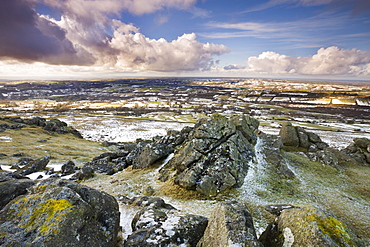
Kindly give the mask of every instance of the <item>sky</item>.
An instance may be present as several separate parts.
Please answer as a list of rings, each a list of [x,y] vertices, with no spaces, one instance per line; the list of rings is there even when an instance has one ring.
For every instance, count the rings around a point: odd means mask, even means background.
[[[324,79],[341,80],[370,80],[370,0],[167,0],[0,0],[0,79],[5,80],[112,78],[122,77],[153,76],[255,77]]]

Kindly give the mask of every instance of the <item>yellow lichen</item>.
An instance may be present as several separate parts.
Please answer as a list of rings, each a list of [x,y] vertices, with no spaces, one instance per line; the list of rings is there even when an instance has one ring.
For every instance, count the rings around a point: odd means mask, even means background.
[[[326,216],[320,215],[316,212],[310,211],[307,215],[305,221],[308,223],[315,222],[320,231],[331,239],[339,246],[356,246],[356,245],[352,240],[350,235],[347,231],[346,227],[342,222],[331,216]]]
[[[63,216],[67,214],[73,206],[68,200],[64,199],[57,200],[53,199],[48,199],[45,203],[40,203],[37,207],[32,213],[31,217],[27,221],[27,223],[22,227],[27,230],[31,230],[38,227],[40,232],[43,236],[52,232],[56,234],[56,230],[52,228],[56,225],[55,224],[63,219]]]
[[[323,234],[327,235],[332,239],[338,244],[341,246],[346,246],[340,243],[346,242],[349,246],[355,246],[357,245],[352,242],[351,237],[348,233],[346,228],[342,222],[330,216],[331,217],[325,218],[318,218],[317,220],[317,224],[320,229],[323,233]]]

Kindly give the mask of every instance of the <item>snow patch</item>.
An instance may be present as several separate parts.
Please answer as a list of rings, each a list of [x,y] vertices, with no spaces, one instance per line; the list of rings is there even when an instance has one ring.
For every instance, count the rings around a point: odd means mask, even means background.
[[[283,233],[284,239],[283,247],[291,247],[293,245],[294,241],[294,236],[290,228],[287,227],[283,229]]]

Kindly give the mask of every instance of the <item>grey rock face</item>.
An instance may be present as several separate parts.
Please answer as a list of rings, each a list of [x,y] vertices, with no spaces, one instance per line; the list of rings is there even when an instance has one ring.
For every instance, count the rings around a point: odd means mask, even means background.
[[[115,171],[113,168],[111,164],[109,164],[109,157],[107,157],[97,160],[90,161],[85,164],[84,167],[89,167],[93,169],[95,173],[96,172],[102,173],[104,174],[111,175],[115,173]]]
[[[370,140],[366,138],[355,138],[354,141],[355,145],[360,148],[367,149],[370,145]]]
[[[208,225],[201,240],[197,245],[197,247],[220,246],[232,246],[255,247],[262,247],[262,244],[257,240],[252,217],[249,212],[247,206],[234,200],[233,202],[221,203],[217,204],[209,220]]]
[[[3,182],[0,182],[0,210],[8,203],[15,198],[19,196],[27,193],[27,188],[33,186],[36,182],[32,180],[28,179],[16,179],[7,181]]]
[[[91,168],[94,172],[110,175],[122,170],[127,167],[126,159],[127,153],[125,152],[107,152],[99,155],[95,157],[90,161],[86,163],[83,167],[87,167]]]
[[[208,119],[202,119],[195,125],[194,130],[189,133],[188,138],[178,149],[171,161],[160,171],[164,174],[172,169],[177,171],[178,174],[175,179],[175,183],[187,189],[196,190],[206,195],[215,196],[220,192],[232,187],[237,187],[241,186],[248,170],[248,163],[254,158],[254,148],[252,144],[257,138],[252,130],[259,126],[254,122],[254,126],[249,125],[245,116],[234,116],[230,118],[219,115],[214,115]],[[248,117],[249,121],[253,119]]]
[[[45,180],[33,186],[28,193],[17,198],[3,208],[0,212],[0,246],[62,246],[94,246],[98,247],[103,246],[115,246],[117,242],[117,236],[119,229],[119,215],[118,204],[114,198],[107,194],[73,182],[65,180]]]
[[[1,171],[0,174],[0,182],[3,182],[15,179],[28,179],[28,178],[16,173],[11,172]]]
[[[263,156],[267,164],[267,168],[271,170],[270,172],[279,176],[283,178],[290,178],[295,176],[293,172],[289,168],[281,152],[283,145],[281,138],[278,136],[263,134],[259,134],[259,138],[261,143],[259,149],[259,154]]]
[[[170,146],[164,144],[156,143],[148,143],[148,144],[141,148],[141,149],[138,155],[133,161],[133,168],[137,169],[138,168],[144,168],[148,167],[152,165],[157,161],[166,157],[171,153],[173,152],[173,148]]]

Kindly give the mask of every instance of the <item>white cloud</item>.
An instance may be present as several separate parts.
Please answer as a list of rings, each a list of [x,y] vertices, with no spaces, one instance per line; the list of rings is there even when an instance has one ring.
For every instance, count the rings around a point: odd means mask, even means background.
[[[235,23],[225,22],[210,22],[206,24],[206,27],[217,30],[221,30],[217,32],[202,33],[201,35],[208,38],[224,38],[247,37],[252,37],[277,41],[291,42],[292,40],[296,44],[305,44],[313,40],[316,42],[317,40],[332,39],[332,35],[328,38],[328,33],[333,34],[345,27],[350,16],[349,14],[340,14],[342,15],[322,13],[308,18],[303,18],[299,20],[280,22],[239,22]],[[226,32],[222,32],[222,30],[228,30]]]
[[[117,56],[117,68],[126,69],[130,68],[138,70],[169,71],[194,70],[200,69],[207,70],[213,64],[212,55],[220,55],[229,51],[229,50],[226,46],[207,43],[201,43],[196,40],[196,34],[185,34],[170,42],[163,39],[156,40],[147,38],[143,34],[139,33],[124,34],[115,31],[114,36],[110,42],[112,48],[117,50],[119,53]]]
[[[100,24],[105,24],[109,23],[109,17],[114,16],[120,16],[122,11],[127,11],[134,14],[139,15],[151,13],[166,8],[187,9],[194,5],[197,0],[62,0],[64,1],[56,0],[42,0],[47,5],[57,8],[62,11],[63,15],[66,15],[72,18],[78,17],[80,21],[84,22],[85,26],[87,24],[93,25],[97,22]]]
[[[253,56],[248,58],[249,71],[270,74],[290,74],[313,75],[353,75],[358,76],[365,75],[370,75],[370,51],[363,51],[355,49],[349,50],[343,49],[333,46],[326,48],[320,48],[314,56],[310,57],[297,57],[297,58],[279,54],[274,52],[264,52],[257,57]]]
[[[7,67],[9,71],[14,67],[12,63],[16,60],[20,61],[19,68],[23,67],[25,71],[29,71],[26,63],[33,63],[38,69],[40,64],[62,65],[60,69],[65,70],[76,71],[78,64],[83,72],[91,65],[91,71],[104,69],[108,71],[170,71],[207,70],[213,65],[213,56],[229,52],[228,48],[223,45],[197,42],[195,33],[185,34],[172,41],[168,41],[164,39],[151,39],[142,34],[139,29],[132,24],[126,24],[113,18],[125,10],[137,14],[150,13],[163,8],[170,8],[189,9],[197,0],[81,0],[43,0],[44,3],[60,11],[61,15],[60,21],[47,16],[41,15],[35,12],[35,0],[14,0],[9,2],[0,9],[0,13],[9,11],[19,13],[18,16],[7,15],[7,23],[13,23],[20,27],[14,30],[0,23],[0,37],[0,44],[6,44],[6,46],[0,46],[0,57],[4,57],[10,63],[3,63],[3,73]],[[56,66],[50,66],[51,71],[55,70]],[[24,30],[18,34],[16,30]],[[28,35],[28,39],[23,38]],[[14,41],[10,40],[14,37]]]

